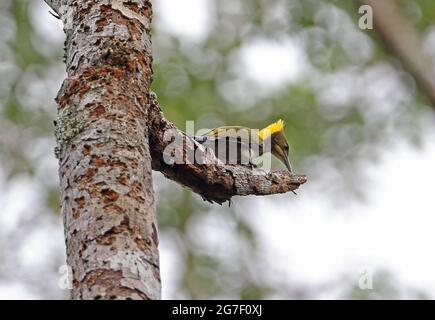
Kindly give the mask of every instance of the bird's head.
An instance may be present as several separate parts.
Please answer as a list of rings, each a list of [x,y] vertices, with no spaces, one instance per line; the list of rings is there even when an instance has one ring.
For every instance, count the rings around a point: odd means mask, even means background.
[[[289,150],[289,145],[285,135],[284,129],[284,125],[285,125],[284,121],[280,119],[276,122],[271,124],[259,132],[259,137],[263,142],[270,141],[270,152],[284,164],[291,173],[292,170],[288,156]]]

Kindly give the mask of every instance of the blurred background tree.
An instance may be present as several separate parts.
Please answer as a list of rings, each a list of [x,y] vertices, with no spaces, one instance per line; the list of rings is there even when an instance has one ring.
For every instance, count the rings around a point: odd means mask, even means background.
[[[426,100],[400,62],[386,51],[373,30],[358,30],[358,7],[350,0],[202,0],[196,1],[154,0],[155,22],[153,26],[154,72],[153,86],[166,117],[182,129],[186,120],[195,120],[195,129],[238,124],[258,129],[280,117],[286,121],[286,131],[292,147],[291,158],[297,172],[308,174],[311,193],[339,206],[350,201],[367,201],[367,189],[373,182],[366,175],[365,166],[376,161],[392,148],[399,137],[419,146],[428,121],[433,125],[434,118]],[[53,121],[56,108],[53,100],[65,75],[62,60],[63,33],[42,0],[2,0],[0,4],[0,206],[0,297],[65,298],[68,294],[58,288],[59,270],[65,259],[57,190],[57,165],[54,155]],[[401,295],[388,272],[381,271],[382,284],[369,294],[359,292],[353,278],[346,275],[326,283],[312,283],[284,275],[278,261],[270,259],[269,249],[259,231],[257,219],[274,219],[273,211],[277,206],[285,208],[296,202],[316,201],[316,197],[304,197],[304,187],[298,196],[280,195],[263,198],[237,198],[231,207],[206,204],[196,195],[156,173],[155,179],[159,224],[162,244],[163,296],[167,298],[316,298],[324,295],[345,298],[378,298],[425,297],[416,289]],[[403,12],[422,37],[428,53],[435,57],[435,2],[429,0],[407,1],[399,1]],[[203,10],[203,22],[192,21],[188,10]],[[284,241],[283,247],[304,245]],[[282,169],[276,161],[273,169]]]

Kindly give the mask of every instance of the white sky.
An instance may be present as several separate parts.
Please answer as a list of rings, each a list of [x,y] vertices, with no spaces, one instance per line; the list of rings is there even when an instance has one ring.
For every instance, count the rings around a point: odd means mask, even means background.
[[[212,11],[209,0],[188,0],[184,1],[170,0],[160,0],[153,3],[153,9],[156,17],[155,22],[157,26],[178,36],[182,36],[184,39],[192,41],[199,41],[207,34],[208,30],[212,27],[211,18]]]
[[[264,241],[270,246],[270,259],[278,259],[283,273],[312,284],[326,282],[343,274],[353,277],[357,285],[361,268],[368,267],[375,271],[389,270],[405,284],[423,289],[435,297],[435,256],[433,252],[435,217],[435,206],[433,202],[433,186],[435,179],[433,164],[435,158],[434,131],[429,136],[425,138],[424,150],[417,150],[402,142],[388,154],[383,156],[381,163],[368,169],[372,181],[367,191],[369,199],[366,204],[351,203],[341,207],[333,207],[329,200],[313,193],[308,185],[300,189],[299,196],[288,202],[288,206],[275,206],[270,202],[264,202],[264,206],[253,208],[253,218]]]
[[[277,205],[265,198],[255,198],[256,204],[246,213],[245,218],[253,223],[264,246],[265,259],[274,262],[275,270],[284,281],[289,283],[296,279],[299,284],[321,285],[346,275],[357,284],[362,271],[368,267],[374,272],[387,270],[391,272],[401,285],[417,289],[422,289],[434,299],[435,295],[435,256],[432,252],[435,241],[435,206],[433,200],[433,194],[435,177],[433,166],[435,155],[435,130],[428,131],[429,135],[425,139],[421,151],[401,141],[376,164],[368,167],[368,173],[374,183],[369,187],[367,203],[351,203],[337,207],[314,191],[308,184],[301,188],[297,197],[293,197],[283,206],[281,201]],[[163,239],[161,244],[164,296],[169,297],[173,296],[174,283],[177,279],[173,277],[172,267],[177,265],[173,247]],[[323,298],[335,298],[337,292],[327,292]],[[376,276],[373,285],[376,289]]]
[[[424,138],[424,147],[420,150],[399,141],[394,149],[385,154],[379,163],[367,169],[375,182],[368,192],[369,201],[365,204],[352,203],[336,208],[326,199],[322,199],[308,184],[302,187],[297,197],[293,197],[285,206],[276,205],[264,198],[256,201],[257,205],[248,213],[262,238],[268,256],[264,258],[275,261],[280,275],[287,279],[298,279],[299,283],[321,283],[344,274],[354,277],[357,284],[361,267],[368,266],[375,270],[386,269],[394,273],[400,282],[410,286],[424,289],[435,299],[435,258],[432,245],[435,241],[435,207],[433,195],[435,177],[433,166],[435,155],[435,130]],[[272,84],[281,81],[291,81],[298,77],[302,69],[298,62],[301,57],[297,47],[292,43],[285,43],[281,46],[263,41],[246,46],[242,55],[252,80],[266,76]],[[158,25],[180,37],[187,37],[191,41],[200,40],[209,27],[210,11],[205,0],[160,0],[155,3],[155,18]],[[176,250],[164,236],[161,240],[161,260],[164,298],[173,297],[176,279]],[[0,283],[0,298],[33,298],[19,283]],[[42,19],[40,24],[55,26],[54,19]],[[16,205],[16,211],[22,210],[22,205]],[[267,59],[257,59],[258,56],[267,56]],[[12,200],[13,196],[2,195]],[[14,224],[14,220],[9,220],[8,224]],[[259,61],[265,61],[266,65],[262,65]],[[9,200],[12,209],[15,205]],[[280,75],[273,79],[273,74]],[[435,129],[434,123],[429,124]]]

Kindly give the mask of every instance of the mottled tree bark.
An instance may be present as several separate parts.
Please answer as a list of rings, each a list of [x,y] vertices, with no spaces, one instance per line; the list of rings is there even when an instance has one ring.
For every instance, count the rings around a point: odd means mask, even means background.
[[[211,153],[164,118],[155,96],[149,92],[152,70],[150,27],[152,12],[150,1],[97,0],[45,0],[63,21],[66,35],[65,57],[68,76],[58,94],[58,118],[56,122],[57,154],[59,161],[61,202],[67,249],[67,261],[72,270],[73,282],[72,297],[78,299],[160,299],[160,283],[157,232],[151,169],[160,171],[167,177],[191,189],[208,201],[222,203],[237,195],[264,195],[293,191],[306,181],[305,175],[293,175],[286,171],[270,173],[248,167],[223,164]],[[198,150],[202,163],[167,164],[163,159],[169,142],[164,137],[168,130],[183,141],[175,152],[183,154]]]
[[[73,279],[72,297],[76,299],[160,299],[159,259],[157,247],[158,243],[151,171],[151,159],[148,141],[148,126],[147,97],[152,74],[151,57],[150,26],[152,14],[150,1],[63,1],[60,7],[60,1],[53,1],[53,8],[61,17],[66,35],[65,54],[68,77],[64,82],[57,97],[58,107],[58,118],[56,126],[57,147],[56,151],[60,165],[59,169],[62,213],[64,220],[68,265],[72,267]]]

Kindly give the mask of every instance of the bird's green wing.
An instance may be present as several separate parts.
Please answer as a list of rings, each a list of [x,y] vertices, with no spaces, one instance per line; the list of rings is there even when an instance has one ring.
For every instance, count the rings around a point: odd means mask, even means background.
[[[245,129],[247,134],[249,134],[250,130],[249,128],[241,126],[221,126],[223,127],[219,127],[212,129],[201,136],[203,136],[212,138],[216,138],[227,137],[236,136],[238,132],[240,136],[245,134]]]

